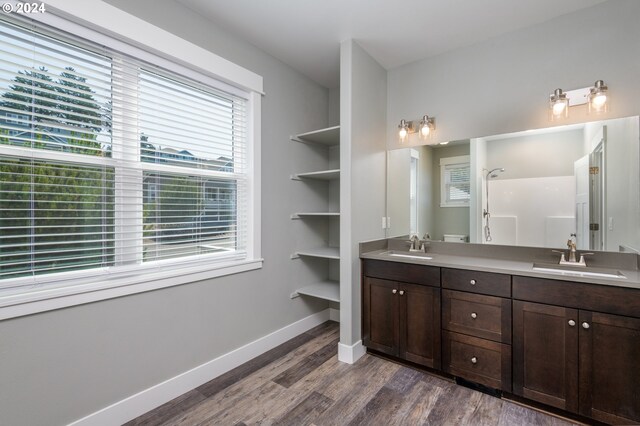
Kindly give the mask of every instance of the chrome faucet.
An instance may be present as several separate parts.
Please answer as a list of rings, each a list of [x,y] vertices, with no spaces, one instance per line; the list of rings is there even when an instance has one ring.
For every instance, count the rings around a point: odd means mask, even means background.
[[[576,242],[575,240],[576,234],[571,234],[570,237],[567,242],[567,246],[569,250],[569,258],[568,263],[573,263],[577,262],[576,259]]]
[[[595,253],[581,253],[578,261],[577,259],[576,242],[576,234],[573,232],[567,242],[569,260],[566,260],[565,253],[562,251],[556,250],[552,250],[553,252],[560,253],[561,255],[559,262],[560,265],[569,265],[573,266],[586,267],[585,256],[593,255]]]
[[[422,252],[427,253],[427,246],[429,245],[430,237],[429,233],[425,233],[422,240],[416,235],[411,236],[409,241],[411,244],[409,250],[411,252]]]

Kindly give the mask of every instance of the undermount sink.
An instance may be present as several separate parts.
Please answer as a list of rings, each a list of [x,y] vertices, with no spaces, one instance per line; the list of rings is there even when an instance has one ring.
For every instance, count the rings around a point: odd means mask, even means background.
[[[602,268],[579,267],[554,264],[542,264],[534,263],[532,269],[538,271],[563,275],[583,277],[606,278],[627,279],[620,271]]]
[[[426,253],[418,252],[405,252],[391,251],[387,251],[380,254],[384,255],[394,257],[408,258],[424,260],[430,260],[434,258]]]

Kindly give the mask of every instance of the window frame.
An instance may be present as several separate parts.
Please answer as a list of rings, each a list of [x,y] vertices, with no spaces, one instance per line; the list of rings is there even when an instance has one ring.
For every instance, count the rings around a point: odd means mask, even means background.
[[[470,158],[469,154],[464,156],[448,157],[440,159],[440,207],[444,208],[459,207],[469,207],[471,198],[470,195],[468,199],[460,201],[453,201],[447,200],[446,179],[446,174],[447,166],[458,165],[466,165],[466,167],[470,169]]]
[[[155,261],[121,268],[117,274],[109,274],[98,268],[19,278],[14,279],[31,281],[25,286],[2,290],[0,297],[0,320],[163,288],[262,268],[261,247],[261,207],[260,182],[262,77],[195,45],[104,2],[90,0],[73,4],[60,0],[47,3],[47,13],[29,15],[29,19],[14,19],[22,23],[35,21],[131,56],[187,78],[247,99],[247,184],[248,212],[246,259],[224,260],[212,264],[205,262],[211,256],[201,255]],[[52,151],[35,154],[46,160],[58,158],[63,162],[74,163],[70,155]],[[152,46],[164,45],[158,41],[169,43],[166,52],[160,52]],[[19,154],[17,147],[5,146],[1,151]],[[158,266],[173,266],[159,272]],[[30,150],[29,157],[35,156]]]

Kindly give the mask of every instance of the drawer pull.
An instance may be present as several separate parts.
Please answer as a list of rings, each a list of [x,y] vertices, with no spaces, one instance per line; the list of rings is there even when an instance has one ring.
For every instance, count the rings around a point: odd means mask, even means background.
[[[569,320],[568,322],[569,326],[573,327],[574,325],[575,327],[576,323],[574,320]]]
[[[471,362],[472,364],[476,364],[478,360],[477,361],[477,356],[476,358],[475,356],[471,358]]]
[[[471,318],[476,319],[477,317],[477,313],[473,312],[471,314]]]
[[[470,284],[473,285],[477,284],[476,283],[476,281],[477,280],[474,279],[470,280]]]
[[[398,293],[397,292],[397,289],[393,289],[392,292],[394,294]]]
[[[585,329],[589,329],[590,327],[589,323],[585,322],[584,323],[583,321],[582,326]]]
[[[403,296],[405,292],[402,290],[400,290],[399,293],[400,296]]]

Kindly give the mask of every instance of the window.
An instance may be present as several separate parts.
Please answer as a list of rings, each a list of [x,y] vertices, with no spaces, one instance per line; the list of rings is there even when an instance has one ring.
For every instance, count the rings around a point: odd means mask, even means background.
[[[87,282],[87,278],[110,279],[145,271],[172,270],[198,265],[216,266],[250,259],[252,222],[250,150],[250,94],[221,83],[216,86],[172,71],[42,25],[2,19],[0,39],[4,60],[0,62],[0,289],[12,289],[39,284]]]
[[[440,159],[441,197],[440,207],[468,207],[470,199],[470,165],[469,156],[459,156]]]

